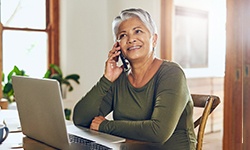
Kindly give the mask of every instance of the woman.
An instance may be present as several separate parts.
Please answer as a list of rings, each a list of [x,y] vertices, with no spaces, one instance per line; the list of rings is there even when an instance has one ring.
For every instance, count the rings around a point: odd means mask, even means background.
[[[125,9],[113,20],[113,34],[116,41],[109,53],[105,68],[104,74],[99,81],[76,105],[74,109],[74,115],[73,119],[75,124],[96,130],[130,139],[148,142],[161,143],[165,149],[191,150],[195,149],[196,140],[195,137],[192,117],[193,113],[193,103],[186,83],[186,79],[182,69],[175,63],[156,58],[154,50],[156,46],[157,38],[156,27],[148,12],[141,9]],[[130,71],[124,71],[124,66],[118,66],[117,60],[121,52],[130,64]],[[114,120],[106,120],[105,116],[112,111]]]

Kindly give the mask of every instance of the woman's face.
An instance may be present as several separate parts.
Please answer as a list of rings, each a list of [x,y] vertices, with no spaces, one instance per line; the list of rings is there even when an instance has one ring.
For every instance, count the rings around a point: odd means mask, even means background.
[[[118,29],[117,39],[120,40],[120,46],[125,57],[130,61],[144,59],[150,57],[153,52],[153,47],[155,47],[156,43],[157,36],[156,34],[152,36],[147,28],[140,19],[136,17],[132,17],[132,18],[126,20],[121,23]]]

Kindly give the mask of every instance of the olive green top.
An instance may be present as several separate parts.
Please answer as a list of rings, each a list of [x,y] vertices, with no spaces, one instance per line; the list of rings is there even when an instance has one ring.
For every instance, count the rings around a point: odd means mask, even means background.
[[[75,106],[73,120],[75,124],[80,126],[89,127],[91,122],[94,117],[100,115],[105,116],[112,111],[114,120],[106,120],[101,123],[99,127],[99,131],[111,134],[130,139],[163,144],[164,148],[174,150],[174,149],[181,150],[195,150],[196,140],[193,123],[193,102],[191,98],[184,73],[180,66],[173,62],[163,61],[159,69],[146,85],[140,88],[136,88],[131,85],[125,72],[121,74],[119,78],[112,83],[103,76],[100,80]]]

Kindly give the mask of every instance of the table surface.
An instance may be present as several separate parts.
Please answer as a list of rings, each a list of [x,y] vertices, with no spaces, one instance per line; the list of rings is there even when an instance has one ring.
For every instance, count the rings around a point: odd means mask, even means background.
[[[4,109],[0,110],[0,122],[1,124],[6,123],[10,131],[7,138],[6,139],[1,145],[0,143],[0,149],[28,149],[26,150],[40,149],[53,150],[55,149],[45,144],[32,139],[25,136],[21,131],[19,119],[17,110],[7,110],[9,109],[3,110]],[[161,149],[159,145],[136,141],[130,140],[126,140],[126,142],[120,144],[120,149],[125,150],[138,150],[142,149],[144,150]]]

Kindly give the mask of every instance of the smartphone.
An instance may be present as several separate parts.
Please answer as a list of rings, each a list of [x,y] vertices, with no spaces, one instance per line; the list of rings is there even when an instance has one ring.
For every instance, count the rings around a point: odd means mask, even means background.
[[[126,72],[129,70],[126,60],[123,54],[122,55],[122,50],[120,50],[121,54],[120,52],[120,58],[123,64],[124,70]],[[117,42],[117,48],[119,46],[119,42]]]
[[[126,73],[129,69],[127,63],[124,56],[123,55],[121,49],[120,52],[121,50],[120,57],[123,64],[124,70]]]

